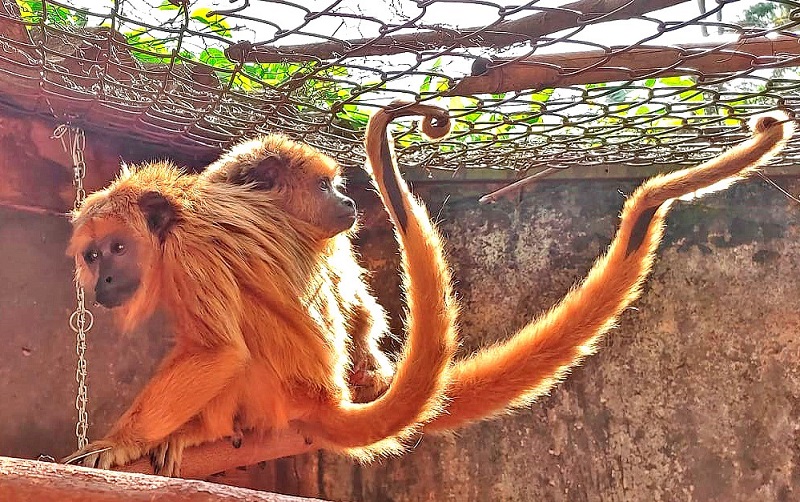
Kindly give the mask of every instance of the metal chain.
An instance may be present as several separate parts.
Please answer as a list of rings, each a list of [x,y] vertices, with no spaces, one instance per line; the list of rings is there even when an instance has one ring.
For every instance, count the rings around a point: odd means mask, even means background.
[[[86,409],[88,398],[86,380],[87,374],[86,347],[86,333],[92,328],[94,321],[93,314],[85,308],[85,297],[84,290],[76,278],[75,287],[77,302],[76,308],[69,318],[69,325],[76,334],[76,343],[77,365],[76,371],[77,393],[75,405],[78,414],[75,432],[79,450],[88,444],[87,436],[88,430],[88,415]],[[84,157],[85,137],[82,129],[61,123],[54,131],[53,138],[60,139],[65,152],[71,155],[73,163],[73,184],[75,191],[74,209],[79,209],[85,198],[86,194],[83,184],[86,169]]]

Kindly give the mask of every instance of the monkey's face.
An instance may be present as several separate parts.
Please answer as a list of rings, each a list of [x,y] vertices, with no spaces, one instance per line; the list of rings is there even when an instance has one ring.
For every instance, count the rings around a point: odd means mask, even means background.
[[[114,308],[122,305],[131,299],[139,288],[141,281],[140,267],[137,258],[137,245],[136,241],[121,233],[114,233],[99,239],[90,241],[83,249],[80,257],[86,270],[94,281],[95,298],[98,303],[107,308]]]
[[[320,232],[322,238],[330,238],[353,227],[357,218],[357,211],[355,201],[343,193],[343,182],[340,176],[331,177],[327,175],[322,174],[315,176],[307,176],[301,186],[292,188],[294,202],[286,205],[295,216],[310,224]],[[298,199],[303,198],[307,199],[301,203]]]
[[[107,191],[90,195],[85,205],[77,215],[68,253],[75,258],[77,269],[77,278],[86,289],[94,289],[96,302],[108,308],[139,306],[128,310],[145,314],[157,296],[157,281],[153,274],[159,270],[155,261],[162,251],[162,247],[178,218],[175,206],[163,195],[154,191],[132,194],[120,189],[118,193]]]
[[[326,240],[352,228],[356,221],[357,215],[355,201],[343,193],[344,184],[340,174],[340,167],[332,158],[305,144],[298,143],[279,135],[270,135],[242,142],[234,147],[206,170],[203,177],[211,183],[222,182],[243,186],[267,193],[280,209],[309,226],[313,237]]]

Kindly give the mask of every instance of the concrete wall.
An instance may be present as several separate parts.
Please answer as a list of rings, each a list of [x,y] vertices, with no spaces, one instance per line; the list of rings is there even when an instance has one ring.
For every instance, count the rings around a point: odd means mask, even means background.
[[[218,478],[222,481],[338,500],[399,501],[708,501],[797,500],[800,414],[797,397],[800,392],[800,299],[798,282],[800,207],[755,178],[721,195],[677,205],[669,217],[667,237],[644,295],[593,357],[547,398],[515,416],[470,427],[451,438],[425,437],[419,446],[405,456],[363,468],[324,453],[289,459]],[[630,191],[634,182],[597,181],[539,185],[520,201],[480,207],[475,200],[486,187],[458,185],[418,187],[445,232],[463,305],[464,353],[505,336],[557,301],[585,272],[610,240],[623,199],[617,190]],[[0,455],[32,457],[44,452],[59,457],[74,449],[74,336],[66,323],[74,303],[70,261],[63,255],[69,228],[64,218],[0,209],[0,328],[4,353],[0,373]],[[99,311],[88,341],[90,436],[97,439],[123,410],[144,383],[169,341],[158,320],[133,335],[119,336],[107,314]],[[390,231],[369,195],[357,194],[369,218],[359,240],[383,302],[398,312],[397,261]],[[781,181],[789,190],[800,191],[800,182]]]

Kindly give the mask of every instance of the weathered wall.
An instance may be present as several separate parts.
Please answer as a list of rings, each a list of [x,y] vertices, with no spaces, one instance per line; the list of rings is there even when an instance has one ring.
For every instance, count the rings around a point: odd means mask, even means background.
[[[550,396],[519,415],[468,428],[452,439],[425,438],[413,453],[369,467],[359,467],[325,454],[283,461],[285,472],[299,474],[284,479],[284,490],[341,500],[392,501],[446,500],[471,501],[707,501],[798,500],[795,488],[800,482],[798,437],[800,380],[800,287],[798,283],[800,207],[755,179],[728,192],[677,206],[669,217],[667,236],[645,294],[593,357]],[[612,182],[543,185],[517,206],[507,203],[488,208],[475,205],[475,197],[467,196],[446,190],[426,194],[433,213],[438,215],[447,238],[464,307],[463,325],[465,352],[503,337],[557,301],[583,275],[610,240],[622,198],[617,189],[629,190],[632,184]],[[379,250],[387,238],[383,231],[365,235],[368,260],[379,268],[377,284],[387,284],[395,266]],[[781,182],[796,192],[800,183]]]
[[[602,349],[547,398],[515,416],[467,428],[454,438],[426,437],[413,453],[366,468],[319,454],[286,460],[220,480],[272,488],[276,482],[281,491],[341,500],[394,501],[447,500],[470,501],[708,501],[797,500],[792,488],[800,483],[798,436],[800,380],[800,299],[798,283],[800,207],[756,179],[725,193],[676,207],[669,218],[667,238],[643,297],[602,345]],[[543,183],[520,202],[478,207],[476,193],[456,185],[420,189],[446,235],[464,311],[464,352],[503,337],[558,300],[585,272],[610,239],[623,198],[617,190],[630,191],[633,182]],[[0,208],[0,327],[4,354],[0,375],[0,455],[31,457],[43,452],[60,457],[74,449],[74,337],[66,323],[74,301],[70,261],[63,255],[69,228],[64,218],[29,214]],[[90,435],[99,437],[145,382],[169,340],[157,321],[133,335],[119,336],[107,314],[97,311],[97,322],[89,337]],[[379,211],[368,209],[369,222],[360,239],[365,260],[373,270],[382,301],[398,312],[396,257],[390,231]],[[359,203],[368,208],[375,202],[361,194]],[[797,192],[799,182],[783,184]]]

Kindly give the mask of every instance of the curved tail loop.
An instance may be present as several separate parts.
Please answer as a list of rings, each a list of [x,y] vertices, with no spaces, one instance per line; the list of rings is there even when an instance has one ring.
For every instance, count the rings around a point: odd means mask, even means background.
[[[353,449],[349,453],[362,458],[398,451],[402,442],[418,430],[420,425],[436,416],[442,411],[447,372],[457,345],[456,338],[457,305],[452,293],[450,272],[442,248],[441,237],[431,222],[425,206],[414,197],[397,170],[387,131],[388,124],[396,117],[413,114],[425,114],[423,131],[433,137],[442,137],[450,131],[450,120],[446,111],[436,107],[414,105],[410,106],[391,106],[374,114],[368,124],[366,147],[376,186],[394,223],[402,254],[403,284],[408,306],[406,346],[389,389],[375,401],[363,404],[343,403],[334,410],[324,410],[325,416],[320,418],[322,438],[340,446]]]
[[[635,190],[623,206],[619,228],[606,253],[597,259],[586,278],[549,311],[524,327],[507,341],[488,347],[465,359],[450,364],[456,344],[456,323],[458,308],[453,297],[450,274],[439,235],[422,204],[411,193],[396,166],[386,128],[393,119],[408,115],[424,115],[423,132],[434,140],[445,136],[451,128],[447,112],[439,107],[415,103],[395,102],[371,116],[365,143],[374,181],[393,221],[403,257],[404,284],[408,302],[408,341],[391,387],[383,396],[370,404],[345,404],[327,420],[326,436],[357,448],[379,438],[392,436],[404,439],[416,430],[414,424],[423,423],[426,431],[450,430],[527,405],[548,391],[585,357],[595,351],[598,340],[614,326],[622,311],[640,296],[642,285],[652,267],[655,253],[662,238],[665,216],[675,198],[718,191],[749,175],[776,155],[794,132],[787,115],[780,113],[759,117],[753,124],[753,137],[702,165],[650,178]],[[395,450],[399,443],[386,439],[359,451],[364,456]],[[440,396],[446,388],[447,403]]]

